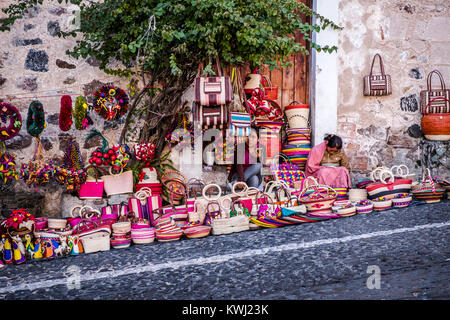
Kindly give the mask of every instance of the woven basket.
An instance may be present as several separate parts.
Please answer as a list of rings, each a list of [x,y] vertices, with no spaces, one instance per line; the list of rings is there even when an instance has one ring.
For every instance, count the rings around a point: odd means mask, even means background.
[[[65,228],[67,223],[67,219],[62,219],[48,218],[47,221],[48,228],[53,229],[63,229]]]
[[[409,197],[400,198],[396,198],[392,199],[392,203],[393,207],[400,208],[409,206],[409,205],[412,201],[412,196],[407,196]]]
[[[366,200],[368,196],[367,191],[366,189],[349,189],[348,193],[348,197],[350,201],[357,201]]]
[[[168,232],[164,232],[156,231],[156,238],[161,242],[166,242],[180,240],[183,234],[183,232],[181,229],[177,229],[179,230],[176,230]]]
[[[111,238],[110,243],[111,241],[111,247],[115,249],[117,249],[128,248],[131,244],[131,240],[130,238],[124,239],[119,239]]]
[[[200,238],[205,237],[209,235],[211,231],[211,227],[209,226],[204,225],[201,225],[197,226],[189,227],[185,229],[184,229],[183,233],[185,234],[187,238]]]
[[[373,211],[374,205],[372,201],[368,200],[360,200],[360,201],[356,203],[355,208],[356,206],[356,211],[358,214],[369,213]]]
[[[80,237],[81,241],[82,241],[83,247],[85,253],[92,253],[102,251],[106,251],[110,250],[110,234],[106,232],[97,232],[99,233],[92,234],[84,237]]]
[[[390,199],[388,200],[381,201],[379,200],[373,200],[373,205],[374,205],[373,209],[376,211],[380,211],[388,209],[392,207],[392,200]]]
[[[131,222],[118,222],[111,225],[111,226],[114,233],[118,233],[125,234],[131,231]]]
[[[131,238],[134,244],[145,244],[149,243],[154,242],[156,236],[154,228],[150,228],[148,229],[132,230],[131,233]]]

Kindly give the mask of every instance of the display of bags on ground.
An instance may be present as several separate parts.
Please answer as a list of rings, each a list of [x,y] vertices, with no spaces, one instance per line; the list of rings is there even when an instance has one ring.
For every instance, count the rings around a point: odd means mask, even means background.
[[[420,111],[422,114],[429,113],[433,114],[436,113],[450,113],[450,89],[447,89],[442,75],[438,70],[433,70],[428,74],[427,81],[427,89],[420,92]],[[440,81],[440,88],[432,89],[432,77],[435,73],[438,76]],[[438,97],[444,98],[446,99],[436,100],[434,99]]]
[[[386,74],[385,74],[383,62],[381,57],[379,54],[375,54],[374,58],[373,58],[370,71],[370,75],[364,77],[364,91],[363,89],[364,96],[381,96],[390,95],[392,92],[391,76]],[[375,60],[378,56],[379,60],[381,74],[373,74],[373,68]]]

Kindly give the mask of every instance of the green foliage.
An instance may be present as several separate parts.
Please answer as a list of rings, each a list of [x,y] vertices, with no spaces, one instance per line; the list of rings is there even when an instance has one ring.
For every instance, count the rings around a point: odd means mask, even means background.
[[[200,61],[208,62],[208,58],[219,56],[222,63],[228,65],[238,65],[248,61],[257,67],[265,63],[272,69],[277,66],[277,59],[282,65],[287,63],[287,57],[296,52],[308,53],[307,49],[295,41],[293,35],[298,29],[306,40],[310,40],[311,31],[319,32],[328,27],[335,29],[340,28],[329,20],[315,13],[309,8],[296,0],[112,0],[94,2],[83,0],[56,0],[79,5],[81,21],[79,28],[68,32],[61,32],[61,36],[73,36],[79,32],[83,37],[68,54],[75,58],[92,56],[101,61],[101,68],[112,74],[130,76],[135,69],[139,52],[139,63],[147,72],[158,74],[165,70],[169,70],[173,76],[180,76],[186,68],[195,68]],[[30,8],[38,4],[42,4],[43,0],[16,0],[16,3],[2,10],[9,16],[0,22],[0,31],[5,31]],[[333,52],[338,48],[311,43],[311,47],[318,51]],[[123,68],[114,70],[106,67],[111,58],[123,62]],[[318,25],[310,25],[301,19],[300,14],[317,17]],[[156,31],[149,30],[149,18],[152,14],[156,18]]]

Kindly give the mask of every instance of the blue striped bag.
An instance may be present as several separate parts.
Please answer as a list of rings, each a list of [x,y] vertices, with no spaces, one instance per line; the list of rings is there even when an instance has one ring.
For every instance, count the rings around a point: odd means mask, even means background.
[[[235,136],[242,137],[250,136],[251,130],[251,115],[247,113],[237,112],[230,112],[230,132],[231,136]]]

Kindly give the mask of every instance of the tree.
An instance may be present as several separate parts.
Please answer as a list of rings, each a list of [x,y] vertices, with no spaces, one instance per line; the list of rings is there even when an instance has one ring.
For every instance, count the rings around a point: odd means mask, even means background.
[[[204,70],[206,74],[214,74],[209,62],[218,56],[223,66],[242,66],[247,63],[253,66],[267,65],[271,69],[277,68],[279,61],[282,68],[288,65],[288,57],[297,51],[307,55],[309,51],[292,37],[296,30],[300,31],[304,39],[310,42],[311,47],[318,51],[334,52],[337,47],[321,46],[311,41],[310,35],[314,31],[319,32],[326,28],[340,29],[337,25],[296,0],[105,0],[98,2],[87,0],[64,0],[80,7],[81,22],[77,28],[71,31],[60,32],[60,36],[65,37],[81,34],[83,38],[67,54],[76,58],[96,57],[101,63],[100,68],[108,73],[128,77],[139,76],[144,88],[134,93],[131,106],[120,138],[124,142],[130,124],[134,118],[140,118],[145,120],[139,139],[146,142],[154,132],[161,138],[157,142],[157,150],[161,151],[168,128],[174,116],[182,105],[181,97],[183,93],[192,83],[195,78],[200,62],[208,63]],[[0,22],[0,31],[5,31],[30,8],[37,4],[42,4],[43,0],[15,0],[17,2],[2,10],[9,16]],[[317,24],[313,25],[302,20],[302,16],[316,16]],[[118,69],[110,69],[107,64],[113,60],[118,61],[123,65]]]

